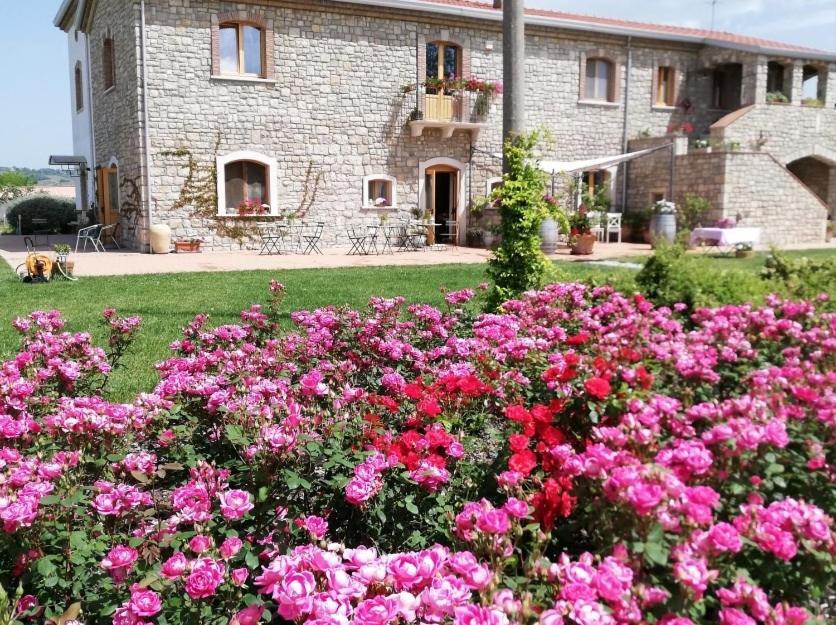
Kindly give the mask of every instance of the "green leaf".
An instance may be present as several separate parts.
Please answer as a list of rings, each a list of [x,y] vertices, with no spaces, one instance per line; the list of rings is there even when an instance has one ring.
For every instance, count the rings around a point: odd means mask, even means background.
[[[649,562],[665,566],[668,561],[669,551],[662,544],[655,542],[645,543],[645,559]]]
[[[256,553],[250,550],[245,556],[245,563],[250,569],[255,570],[259,564],[259,559]]]
[[[46,579],[56,576],[57,568],[52,561],[52,556],[45,556],[37,561],[36,568],[39,575]]]

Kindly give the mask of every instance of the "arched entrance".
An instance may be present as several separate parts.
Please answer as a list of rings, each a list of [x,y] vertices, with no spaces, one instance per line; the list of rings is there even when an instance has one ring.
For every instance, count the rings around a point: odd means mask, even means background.
[[[466,204],[465,193],[466,186],[464,178],[465,166],[462,162],[448,158],[436,158],[420,163],[419,168],[419,206],[423,208],[426,216],[430,217],[436,225],[436,241],[447,242],[451,233],[455,234],[457,244],[462,242],[465,228],[465,217],[464,213]]]
[[[794,175],[824,203],[828,206],[830,218],[832,219],[836,213],[836,164],[815,156],[807,156],[788,163],[786,168]]]

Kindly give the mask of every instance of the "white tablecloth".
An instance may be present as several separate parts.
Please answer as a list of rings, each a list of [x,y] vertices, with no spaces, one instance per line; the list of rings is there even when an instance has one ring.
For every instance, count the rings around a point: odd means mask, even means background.
[[[760,241],[761,229],[756,227],[714,228],[697,228],[692,231],[691,236],[691,242],[695,244],[701,241],[709,241],[718,246],[733,246],[740,243],[749,243],[756,246]]]

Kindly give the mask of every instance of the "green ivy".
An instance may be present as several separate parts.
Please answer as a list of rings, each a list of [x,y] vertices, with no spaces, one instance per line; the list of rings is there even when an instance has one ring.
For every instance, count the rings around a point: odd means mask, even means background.
[[[533,153],[542,136],[536,131],[507,140],[504,148],[507,167],[502,187],[496,192],[501,220],[499,231],[501,242],[490,261],[488,272],[495,284],[488,298],[488,308],[495,309],[502,302],[516,297],[528,290],[535,289],[542,285],[549,273],[550,263],[541,250],[540,226],[545,218],[552,216],[564,231],[568,226],[565,213],[545,199],[546,175],[539,167]]]

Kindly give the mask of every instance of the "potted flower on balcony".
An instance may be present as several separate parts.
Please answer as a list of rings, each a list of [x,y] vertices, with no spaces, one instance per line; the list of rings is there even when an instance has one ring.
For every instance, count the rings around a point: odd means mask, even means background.
[[[596,237],[591,231],[591,225],[588,213],[585,207],[581,206],[578,211],[573,214],[569,218],[569,226],[570,230],[569,243],[572,255],[588,255],[593,253],[594,245],[596,241]]]

